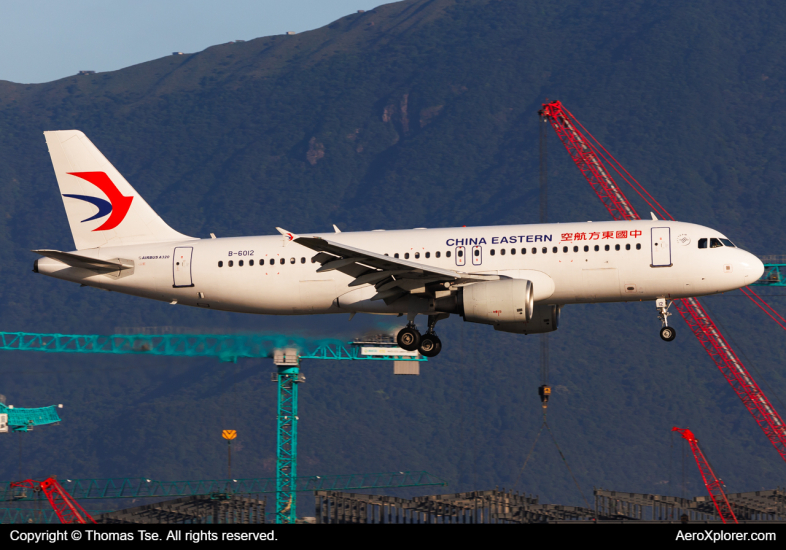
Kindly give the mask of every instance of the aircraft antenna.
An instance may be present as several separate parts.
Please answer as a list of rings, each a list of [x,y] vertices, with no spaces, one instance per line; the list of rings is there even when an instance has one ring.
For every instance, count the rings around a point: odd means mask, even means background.
[[[559,101],[543,103],[539,115],[551,124],[570,156],[614,220],[636,220],[641,219],[612,176],[612,170],[633,189],[662,220],[675,220],[669,213],[583,126]],[[674,299],[674,305],[706,351],[782,458],[786,461],[786,424],[741,361],[700,303],[696,298]]]

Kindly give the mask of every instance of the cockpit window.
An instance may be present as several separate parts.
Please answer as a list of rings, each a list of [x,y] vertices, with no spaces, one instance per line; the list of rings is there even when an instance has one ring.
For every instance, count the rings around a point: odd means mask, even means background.
[[[702,249],[707,248],[708,240],[707,238],[703,238],[698,240],[698,248]]]
[[[720,240],[723,244],[724,246],[731,247],[735,247],[735,246],[729,239],[721,238]]]
[[[715,238],[711,238],[710,241],[710,248],[716,248],[721,247],[723,246],[719,239]]]

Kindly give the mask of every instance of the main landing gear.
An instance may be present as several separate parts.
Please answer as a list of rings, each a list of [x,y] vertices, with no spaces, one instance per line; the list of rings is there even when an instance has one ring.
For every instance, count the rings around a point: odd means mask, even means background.
[[[434,328],[438,320],[447,318],[448,314],[428,315],[428,329],[426,335],[421,335],[414,323],[414,318],[408,322],[407,326],[400,330],[397,336],[397,344],[403,349],[409,351],[417,351],[425,357],[434,357],[440,353],[442,345],[441,341],[434,331]]]
[[[660,337],[665,341],[669,342],[675,339],[676,335],[676,331],[673,327],[669,327],[667,318],[672,315],[668,310],[673,302],[669,302],[664,298],[660,298],[656,300],[656,307],[658,310],[658,317],[661,321],[663,325],[660,331]]]

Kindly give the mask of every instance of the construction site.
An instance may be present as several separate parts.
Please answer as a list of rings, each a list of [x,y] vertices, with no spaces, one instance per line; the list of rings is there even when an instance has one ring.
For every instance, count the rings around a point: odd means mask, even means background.
[[[724,524],[786,521],[786,490],[778,487],[735,493],[727,492],[721,472],[715,470],[700,443],[702,435],[681,424],[671,430],[690,449],[705,491],[691,496],[633,493],[595,487],[587,500],[548,421],[549,406],[556,407],[549,372],[549,334],[539,334],[540,386],[531,390],[540,397],[542,422],[528,454],[521,457],[521,469],[514,489],[480,487],[472,491],[449,493],[450,482],[426,471],[406,471],[370,474],[298,476],[298,387],[306,381],[300,362],[345,361],[385,362],[396,376],[417,376],[429,359],[416,351],[403,350],[392,336],[359,337],[350,342],[333,339],[299,339],[277,334],[186,334],[138,331],[130,334],[82,335],[0,332],[0,351],[214,358],[228,363],[244,359],[270,360],[274,370],[270,379],[277,389],[275,477],[246,479],[232,478],[232,445],[238,433],[230,428],[221,432],[227,448],[227,477],[215,480],[165,481],[142,478],[106,479],[19,479],[0,482],[0,523],[246,524],[529,523],[697,523]],[[613,220],[641,219],[618,182],[626,182],[649,207],[655,219],[674,220],[667,210],[597,141],[559,101],[544,103],[539,113],[541,139],[540,222],[547,222],[548,182],[547,134],[552,129]],[[786,460],[786,426],[776,408],[697,298],[665,300],[658,307],[662,340],[674,339],[670,308],[677,311],[782,460]],[[584,502],[584,507],[542,502],[538,496],[520,492],[519,482],[539,441],[541,445],[554,445]],[[15,407],[0,395],[0,437],[67,422],[68,403],[29,408]],[[786,329],[786,320],[751,287],[786,287],[786,256],[765,256],[763,277],[740,291],[781,328]],[[314,515],[298,511],[298,494],[314,500]]]

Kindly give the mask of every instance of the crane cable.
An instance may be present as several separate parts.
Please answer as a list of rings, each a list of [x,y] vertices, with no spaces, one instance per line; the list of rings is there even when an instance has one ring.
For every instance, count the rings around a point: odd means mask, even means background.
[[[564,455],[556,440],[552,430],[548,424],[546,418],[546,410],[544,407],[543,416],[543,421],[533,444],[521,469],[513,487],[517,487],[525,468],[531,457],[534,451],[535,447],[544,428],[546,428],[551,436],[553,442],[574,482],[575,485],[585,503],[587,509],[590,509],[590,505]]]
[[[548,153],[547,149],[548,137],[548,119],[545,117],[541,117],[539,127],[539,222],[545,224],[548,220]],[[547,333],[542,333],[540,337],[541,385],[538,390],[544,412],[544,417],[551,391],[548,381],[549,375],[549,337]]]

